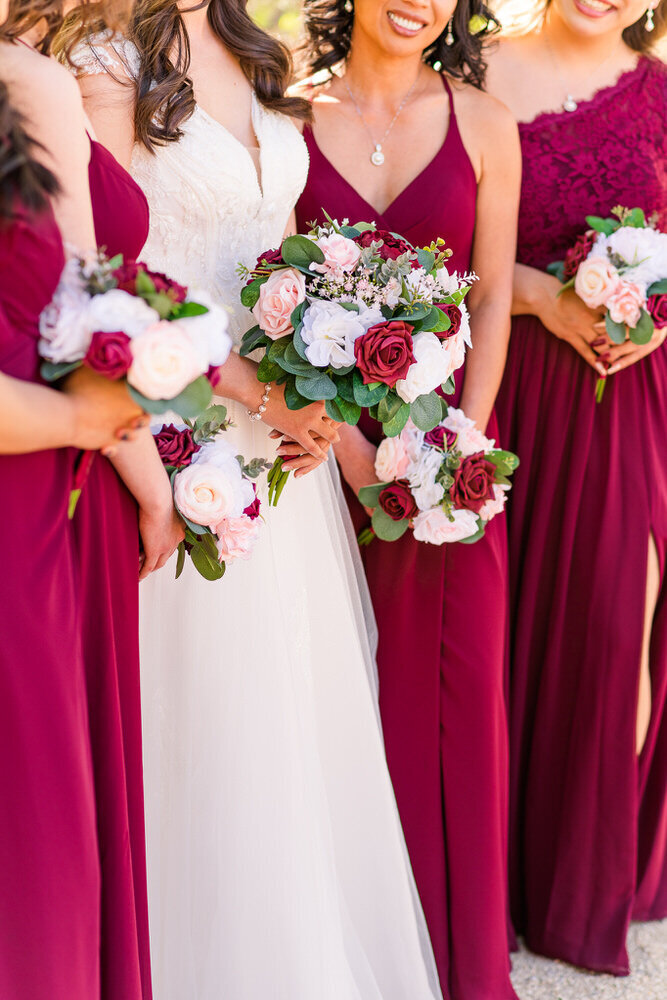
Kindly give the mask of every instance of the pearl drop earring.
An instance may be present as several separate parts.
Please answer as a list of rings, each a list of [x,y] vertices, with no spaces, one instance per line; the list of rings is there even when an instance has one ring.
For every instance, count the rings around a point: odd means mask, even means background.
[[[345,0],[344,7],[345,12],[349,14],[353,12],[353,5],[352,0]]]
[[[455,43],[455,38],[453,32],[453,18],[451,18],[448,24],[447,33],[445,37],[445,41],[446,45],[451,47]]]
[[[655,26],[654,21],[654,8],[649,7],[646,13],[645,30],[648,32],[652,32]]]

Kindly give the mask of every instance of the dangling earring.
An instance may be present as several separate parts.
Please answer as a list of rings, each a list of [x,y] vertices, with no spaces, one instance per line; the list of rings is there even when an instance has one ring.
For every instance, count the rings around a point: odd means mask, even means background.
[[[654,8],[649,7],[646,13],[645,30],[650,33],[654,30]]]
[[[349,14],[353,13],[353,4],[352,0],[345,0],[344,7],[345,12]]]
[[[455,38],[453,32],[453,16],[448,23],[447,33],[445,37],[445,41],[446,45],[451,47],[455,43]]]

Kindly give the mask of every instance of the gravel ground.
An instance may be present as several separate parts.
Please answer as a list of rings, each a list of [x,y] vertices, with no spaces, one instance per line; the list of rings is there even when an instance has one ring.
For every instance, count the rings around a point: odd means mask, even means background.
[[[628,944],[632,972],[630,976],[621,978],[581,971],[566,964],[536,956],[525,950],[513,957],[513,984],[521,1000],[667,1000],[667,920],[648,924],[635,924],[631,927]]]

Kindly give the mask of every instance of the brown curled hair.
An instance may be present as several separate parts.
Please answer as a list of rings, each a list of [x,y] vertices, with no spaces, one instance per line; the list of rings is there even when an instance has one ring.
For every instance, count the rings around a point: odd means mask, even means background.
[[[481,89],[484,85],[486,68],[483,49],[486,39],[499,28],[485,0],[458,0],[453,17],[454,42],[450,47],[445,40],[447,31],[443,32],[423,53],[425,63],[454,77]],[[305,71],[312,74],[327,70],[331,72],[336,65],[346,60],[349,54],[355,10],[346,10],[344,0],[304,0],[304,10],[306,39],[302,48],[302,59]],[[473,35],[469,29],[472,17],[479,18],[480,30]]]
[[[0,80],[0,220],[11,218],[17,203],[33,211],[41,211],[46,205],[48,197],[58,193],[59,186],[55,176],[43,165],[36,160],[33,155],[35,144],[25,132],[21,117],[11,104],[6,85]]]
[[[190,48],[186,28],[176,0],[137,0],[129,37],[139,50],[140,61],[135,118],[135,138],[149,149],[181,138],[183,125],[196,109],[192,82],[188,75],[190,60]],[[238,61],[244,73],[265,108],[307,121],[311,116],[310,104],[301,98],[285,95],[292,76],[292,62],[289,50],[257,25],[246,11],[247,0],[205,0],[189,9],[197,10],[207,6],[207,18],[215,35]]]
[[[51,54],[55,38],[60,32],[64,21],[63,0],[10,0],[8,18],[0,28],[0,35],[8,40],[15,40],[39,25],[44,24],[44,32],[37,46],[38,51],[45,55]],[[66,16],[69,27],[65,43],[60,45],[61,50],[67,58],[71,50],[97,27],[101,25],[114,31],[124,31],[131,16],[133,5],[132,0],[96,0],[89,2],[84,1]]]

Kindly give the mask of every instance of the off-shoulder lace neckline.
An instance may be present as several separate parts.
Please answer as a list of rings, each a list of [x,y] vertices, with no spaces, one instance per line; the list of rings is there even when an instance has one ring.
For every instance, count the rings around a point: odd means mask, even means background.
[[[518,122],[519,130],[528,131],[541,126],[556,119],[567,120],[575,119],[580,113],[594,110],[612,96],[623,90],[632,83],[637,75],[647,69],[654,60],[650,56],[641,55],[635,66],[621,73],[614,83],[601,87],[589,98],[577,102],[577,107],[575,111],[566,111],[562,109],[548,110],[539,113],[531,120]]]

